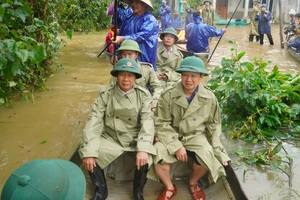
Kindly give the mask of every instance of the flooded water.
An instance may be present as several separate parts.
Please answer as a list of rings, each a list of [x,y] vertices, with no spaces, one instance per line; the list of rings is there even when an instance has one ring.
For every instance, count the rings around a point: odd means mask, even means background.
[[[14,100],[8,107],[0,109],[0,143],[1,147],[0,156],[0,189],[10,174],[23,163],[33,159],[45,159],[56,158],[69,159],[76,147],[95,98],[101,86],[106,85],[109,81],[112,67],[107,61],[104,55],[97,57],[102,48],[106,30],[99,33],[75,35],[72,40],[67,40],[67,46],[61,49],[58,61],[63,65],[46,83],[47,91],[33,93],[34,101]],[[299,64],[284,49],[280,49],[279,34],[279,26],[274,24],[272,31],[275,45],[270,47],[266,37],[264,46],[256,42],[248,43],[248,35],[249,27],[243,26],[229,27],[207,68],[210,70],[220,64],[221,58],[230,56],[230,48],[237,48],[238,52],[243,51],[248,52],[242,60],[251,60],[255,57],[262,57],[267,60],[272,60],[271,68],[276,64],[283,73],[300,72]],[[300,199],[300,171],[299,148],[294,148],[286,144],[294,159],[293,170],[294,174],[292,190],[287,190],[288,186],[285,174],[280,180],[267,169],[250,167],[241,165],[237,169],[237,173],[246,193],[250,199]],[[245,144],[240,141],[226,141],[225,146],[233,157],[235,150],[244,148]],[[291,191],[293,197],[283,197],[287,191]],[[228,44],[229,40],[237,41],[236,45]],[[218,40],[212,39],[212,49]]]

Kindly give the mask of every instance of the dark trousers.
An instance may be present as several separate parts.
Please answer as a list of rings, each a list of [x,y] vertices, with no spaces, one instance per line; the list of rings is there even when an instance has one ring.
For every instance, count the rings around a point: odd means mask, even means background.
[[[270,43],[270,45],[274,45],[273,39],[271,34],[266,34]],[[262,45],[263,44],[264,34],[260,34],[260,44]]]

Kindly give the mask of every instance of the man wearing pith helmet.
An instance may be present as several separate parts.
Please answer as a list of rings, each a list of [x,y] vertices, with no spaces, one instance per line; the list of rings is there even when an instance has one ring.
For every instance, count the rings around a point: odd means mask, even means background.
[[[125,40],[132,40],[136,41],[139,45],[140,49],[143,53],[143,55],[139,56],[138,59],[140,61],[151,63],[156,72],[156,56],[158,41],[159,26],[156,18],[149,12],[154,10],[150,0],[124,0],[124,2],[128,3],[133,10],[133,14],[129,15],[123,22],[124,26],[122,26],[118,35],[115,41],[112,41],[113,44],[119,44]]]
[[[222,165],[226,166],[230,160],[220,140],[221,130],[220,110],[215,95],[201,83],[202,78],[208,75],[203,62],[199,57],[186,57],[181,63],[179,68],[176,71],[181,74],[182,81],[173,87],[165,90],[160,97],[155,115],[155,122],[156,134],[159,141],[155,143],[157,154],[154,159],[156,174],[152,172],[148,174],[150,178],[162,181],[165,185],[165,189],[158,200],[169,199],[179,191],[171,181],[174,174],[182,177],[184,173],[190,170],[189,188],[194,200],[206,200],[205,194],[198,184],[198,180],[207,173],[212,183],[217,181],[221,177],[226,175]],[[187,167],[183,170],[176,170],[176,168],[185,163]],[[187,166],[192,166],[191,169]]]
[[[215,26],[215,10],[213,6],[211,4],[213,3],[209,0],[204,0],[203,2],[205,6],[201,13],[204,25],[205,24],[207,24],[211,26]]]
[[[180,74],[175,71],[181,62],[183,57],[181,52],[178,50],[174,44],[178,41],[178,37],[174,28],[166,28],[160,35],[160,39],[163,41],[159,45],[157,52],[157,56],[156,61],[157,69],[156,74],[163,88],[165,88],[177,83],[180,79]]]
[[[136,61],[138,65],[138,68],[142,75],[142,77],[136,80],[136,84],[150,90],[153,98],[152,104],[151,109],[152,107],[152,111],[155,111],[157,102],[163,89],[157,77],[152,65],[149,63],[145,62],[141,62],[137,60],[138,56],[142,55],[143,54],[139,47],[137,42],[132,40],[126,40],[121,43],[121,47],[117,50],[119,54],[120,58],[128,58],[132,59]],[[111,79],[111,83],[115,83],[116,81],[116,77],[112,77]]]
[[[91,200],[103,200],[107,198],[108,192],[104,170],[109,172],[109,177],[113,177],[115,181],[129,180],[133,178],[133,199],[138,200],[143,200],[143,189],[146,182],[146,176],[148,169],[152,163],[152,155],[156,155],[156,151],[153,145],[154,132],[153,113],[151,110],[151,95],[148,90],[135,84],[135,80],[143,77],[138,68],[138,64],[133,60],[128,58],[123,58],[118,61],[115,67],[110,73],[117,78],[117,84],[111,84],[101,89],[97,97],[82,136],[79,152],[84,167],[89,173],[92,181],[95,185],[95,195]],[[125,163],[119,160],[128,159],[123,166],[117,165],[114,163]]]

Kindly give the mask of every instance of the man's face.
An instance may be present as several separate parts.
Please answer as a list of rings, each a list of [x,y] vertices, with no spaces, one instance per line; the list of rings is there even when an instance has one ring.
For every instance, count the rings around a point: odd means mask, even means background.
[[[187,72],[182,72],[181,74],[182,82],[184,89],[188,91],[194,91],[196,89],[204,75],[199,74],[201,73]]]
[[[139,0],[133,0],[131,6],[132,9],[134,14],[139,16],[143,15],[146,11],[146,7],[147,5],[141,1]]]
[[[208,7],[210,6],[210,2],[205,2],[205,6]]]
[[[174,36],[171,34],[164,34],[163,41],[164,45],[168,46],[172,46],[175,42],[175,36]]]
[[[262,12],[263,11],[266,11],[266,7],[261,7]]]
[[[130,72],[122,72],[122,71],[117,73],[117,82],[119,86],[122,91],[127,92],[131,90],[132,89],[135,82],[136,78],[135,74]]]
[[[131,50],[122,50],[120,54],[121,58],[129,58],[136,61],[138,56],[138,52]]]

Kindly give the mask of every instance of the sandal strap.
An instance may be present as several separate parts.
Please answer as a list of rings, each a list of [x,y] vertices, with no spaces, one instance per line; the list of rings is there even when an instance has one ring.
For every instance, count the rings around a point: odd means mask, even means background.
[[[193,184],[195,185],[189,185],[191,189],[192,187],[193,189],[193,191],[191,190],[192,195],[194,200],[205,200],[206,198],[206,196],[203,190],[202,191],[198,184]]]
[[[171,196],[172,197],[177,193],[177,189],[175,185],[173,183],[174,189],[172,190],[166,188],[161,195],[157,200],[171,200]],[[167,192],[171,192],[173,194],[169,197],[168,195],[167,197]]]

